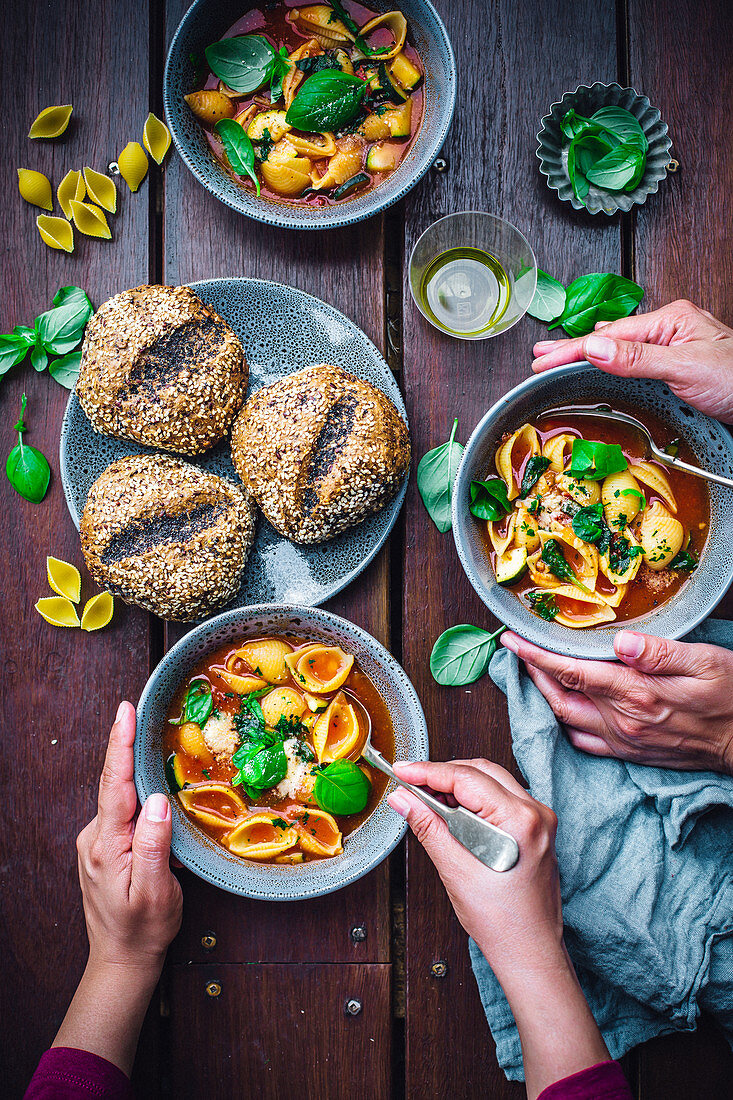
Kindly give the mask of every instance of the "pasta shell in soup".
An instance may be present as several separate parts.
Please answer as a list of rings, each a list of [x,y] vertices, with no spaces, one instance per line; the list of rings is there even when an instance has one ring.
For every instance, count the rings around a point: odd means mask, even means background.
[[[189,756],[199,759],[208,760],[212,760],[212,755],[206,744],[201,727],[196,722],[185,722],[180,728],[178,732],[178,741],[181,749]]]
[[[238,650],[235,655],[246,661],[255,674],[262,677],[271,683],[279,684],[288,679],[288,669],[284,659],[292,651],[292,647],[282,641],[275,639],[266,639],[247,643]]]
[[[203,824],[220,828],[230,828],[246,817],[248,810],[240,796],[227,785],[223,783],[208,783],[184,788],[177,795],[188,813]]]
[[[683,526],[660,501],[655,501],[643,514],[637,526],[637,536],[642,547],[644,562],[655,572],[666,568],[682,547],[685,535]]]
[[[548,541],[554,540],[558,542],[564,558],[579,582],[592,593],[595,589],[598,570],[598,552],[595,546],[586,543],[575,537],[570,528],[554,531],[540,531],[540,542],[543,549]],[[557,589],[565,585],[565,581],[551,573],[547,564],[542,559],[542,549],[529,557],[527,562],[533,582],[542,588]]]
[[[260,171],[267,186],[278,194],[293,196],[300,195],[310,184],[311,161],[306,157],[301,156],[285,136],[274,146],[267,159],[260,164]]]
[[[294,63],[308,57],[323,55],[323,48],[316,38],[310,38],[289,55],[289,68],[282,81],[283,97],[285,101],[286,108],[290,107],[297,91],[305,76],[304,72]]]
[[[298,843],[303,850],[309,853],[320,856],[331,856],[343,853],[342,835],[334,818],[328,813],[319,809],[308,809],[299,814],[293,821],[294,826],[298,834]]]
[[[499,556],[503,555],[511,543],[517,518],[517,512],[512,512],[509,516],[499,521],[488,521],[488,528],[490,540],[495,551]]]
[[[518,546],[524,546],[528,552],[533,552],[540,544],[540,538],[538,529],[537,520],[522,506],[517,510],[515,524],[513,530],[514,543]]]
[[[363,739],[358,716],[354,707],[343,692],[339,692],[327,709],[318,719],[313,729],[313,745],[320,763],[329,762],[349,756],[359,745]]]
[[[336,17],[334,10],[330,5],[309,5],[299,9],[294,7],[289,14],[289,18],[301,32],[312,35],[325,49],[332,49],[338,46],[348,45],[354,42],[354,37],[340,19]]]
[[[582,478],[576,478],[564,473],[559,476],[557,483],[560,489],[567,494],[575,501],[583,507],[597,504],[601,498],[601,490],[598,482]]]
[[[603,479],[601,495],[606,522],[611,530],[617,532],[623,529],[636,518],[641,509],[645,499],[638,483],[630,471],[630,470],[610,475]]]
[[[381,61],[391,60],[399,54],[405,44],[407,31],[407,22],[403,13],[397,9],[375,17],[361,28],[360,37],[365,40],[375,31],[379,29],[388,30],[393,37],[392,43],[386,47],[381,47],[379,57]]]
[[[616,617],[614,610],[599,596],[593,595],[587,598],[581,594],[572,585],[562,585],[553,594],[559,611],[553,621],[570,628],[579,629],[614,621]]]
[[[636,552],[630,556],[622,553],[618,553],[618,549],[627,549],[623,544],[618,548],[618,537],[615,537],[613,545],[614,550],[612,566],[611,548],[599,556],[599,566],[601,570],[611,583],[617,586],[625,586],[634,580],[642,562],[642,555]],[[632,530],[627,527],[624,532],[623,538],[628,542],[629,547],[635,548],[639,546]],[[624,567],[619,569],[619,565]]]
[[[571,456],[573,442],[576,437],[568,433],[561,433],[547,440],[542,447],[542,455],[550,460],[550,469],[559,474],[564,471]]]
[[[540,454],[540,447],[539,438],[534,427],[529,424],[524,424],[505,441],[498,449],[495,456],[496,469],[507,485],[508,493],[508,499],[513,500],[519,495],[519,487],[514,470],[518,470],[526,458]]]
[[[296,682],[309,692],[317,694],[334,691],[343,686],[348,677],[354,662],[354,655],[347,654],[339,647],[315,643],[286,656],[285,660]]]
[[[277,688],[261,698],[260,702],[266,725],[274,729],[282,717],[288,722],[295,718],[300,718],[307,709],[307,705],[302,695],[292,688]]]
[[[672,488],[664,472],[658,467],[651,463],[643,461],[631,465],[629,470],[637,479],[647,486],[662,499],[672,513],[677,513],[677,505]]]
[[[315,171],[311,175],[311,186],[316,190],[337,186],[347,181],[361,170],[366,143],[364,138],[358,134],[347,134],[335,141],[336,149],[329,161],[327,171],[320,177]]]
[[[222,680],[236,693],[242,695],[246,695],[259,690],[268,686],[268,681],[259,676],[243,673],[234,672],[232,668],[228,667],[224,669],[217,669],[217,673]],[[236,655],[234,655],[227,660],[227,666],[234,662]]]
[[[299,838],[295,828],[273,813],[264,812],[251,815],[235,828],[224,840],[226,847],[234,854],[251,859],[269,859],[295,846]]]

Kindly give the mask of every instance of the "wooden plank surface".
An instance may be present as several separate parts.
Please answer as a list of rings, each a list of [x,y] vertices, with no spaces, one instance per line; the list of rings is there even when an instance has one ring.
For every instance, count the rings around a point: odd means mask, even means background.
[[[109,730],[120,698],[137,698],[149,672],[149,616],[118,603],[112,627],[98,634],[53,629],[32,608],[38,597],[49,595],[45,562],[47,553],[83,565],[78,536],[67,511],[59,475],[58,450],[60,427],[68,393],[46,373],[37,375],[27,363],[0,381],[3,459],[15,442],[12,433],[23,391],[28,397],[26,441],[44,451],[53,469],[50,491],[41,505],[23,501],[0,476],[0,508],[3,518],[0,563],[4,584],[0,629],[2,727],[0,833],[0,933],[3,945],[0,1015],[5,1022],[2,1095],[19,1096],[59,1025],[84,965],[87,949],[76,868],[75,837],[94,811],[97,783]],[[99,0],[92,18],[85,0],[67,0],[57,4],[17,4],[6,12],[2,49],[6,99],[3,131],[2,190],[5,200],[2,283],[2,332],[47,310],[60,285],[81,285],[96,306],[117,291],[147,280],[149,259],[147,182],[135,196],[122,183],[111,243],[77,235],[74,255],[51,251],[41,241],[34,222],[39,211],[23,202],[17,193],[17,166],[43,171],[56,187],[68,169],[88,165],[103,171],[129,139],[139,139],[148,108],[148,5],[142,0]],[[75,111],[68,132],[55,143],[27,139],[30,124],[43,106],[72,102]],[[83,600],[97,590],[83,571]]]

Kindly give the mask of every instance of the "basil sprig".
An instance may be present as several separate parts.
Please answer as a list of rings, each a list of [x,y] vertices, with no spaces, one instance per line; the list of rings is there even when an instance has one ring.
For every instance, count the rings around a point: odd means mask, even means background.
[[[249,742],[238,749],[232,756],[233,765],[239,770],[232,780],[232,786],[242,785],[250,798],[257,798],[262,790],[269,789],[278,784],[287,774],[288,763],[282,740],[273,744],[265,742]]]
[[[536,291],[528,312],[539,320],[546,321],[550,329],[562,326],[570,337],[585,336],[592,331],[598,321],[610,321],[630,315],[637,307],[644,295],[643,289],[633,281],[612,273],[590,273],[575,280],[564,290],[561,284],[544,272],[538,270]]]
[[[622,472],[628,468],[628,463],[619,444],[605,444],[600,442],[576,438],[573,442],[569,472],[574,477],[582,478],[590,480],[601,480],[611,474]]]
[[[560,121],[560,128],[569,142],[567,153],[567,172],[575,194],[584,204],[591,185],[610,192],[632,191],[637,187],[644,174],[648,149],[648,141],[636,117],[624,108],[611,105],[600,109],[587,119],[570,109]]]
[[[370,781],[359,766],[351,761],[342,759],[331,762],[317,772],[313,792],[315,800],[319,807],[327,813],[342,815],[359,813],[366,807],[371,787]]]
[[[336,131],[344,127],[358,113],[368,85],[360,78],[339,70],[328,69],[312,74],[302,83],[286,115],[286,122],[297,129],[313,132]]]
[[[443,686],[463,686],[476,681],[485,673],[498,644],[498,638],[506,628],[503,624],[493,633],[469,624],[461,624],[449,628],[435,641],[430,658],[430,671],[435,681]]]
[[[83,338],[85,327],[93,312],[93,308],[87,295],[80,287],[68,286],[59,289],[53,300],[53,308],[37,317],[33,327],[19,325],[9,334],[0,336],[0,377],[30,354],[31,364],[39,373],[47,368],[52,377],[66,388],[73,389],[78,375],[81,353],[72,354]],[[50,359],[51,355],[63,357],[55,360]]]
[[[213,698],[211,685],[207,680],[200,678],[194,678],[188,686],[184,699],[181,716],[170,724],[179,726],[189,722],[193,722],[203,727],[211,714],[213,709]]]
[[[216,124],[215,129],[222,141],[226,156],[233,171],[239,176],[248,175],[255,184],[257,197],[260,195],[260,184],[255,169],[255,156],[252,142],[239,123],[232,119],[221,119]]]
[[[417,470],[417,486],[426,509],[441,534],[447,532],[452,527],[451,508],[452,489],[460,462],[465,448],[461,443],[454,441],[459,420],[455,419],[448,442],[430,450],[420,460]]]
[[[470,512],[479,519],[496,522],[500,520],[511,511],[511,506],[508,500],[506,485],[502,478],[496,477],[483,481],[472,481],[470,487]]]
[[[18,441],[9,454],[6,463],[6,475],[12,487],[25,499],[33,503],[39,503],[44,497],[47,491],[50,479],[50,469],[48,461],[39,450],[23,443],[23,434],[26,430],[24,422],[24,415],[26,407],[26,394],[22,395],[21,414],[13,430],[18,432]]]
[[[610,541],[611,533],[605,521],[602,503],[591,505],[579,508],[572,517],[572,528],[575,535],[584,542],[597,545],[601,553],[607,548]]]

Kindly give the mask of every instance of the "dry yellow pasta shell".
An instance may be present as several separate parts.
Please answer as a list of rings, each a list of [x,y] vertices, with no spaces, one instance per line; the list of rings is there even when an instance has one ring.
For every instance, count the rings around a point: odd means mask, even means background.
[[[85,605],[81,620],[81,628],[89,632],[101,629],[108,625],[112,618],[114,610],[114,604],[112,595],[106,591],[91,598]]]
[[[55,138],[63,134],[69,123],[73,109],[72,105],[49,106],[41,111],[32,124],[28,136],[33,139],[39,138],[48,139]]]
[[[100,208],[90,203],[77,201],[72,199],[70,203],[74,223],[77,229],[85,235],[102,239],[111,239],[112,235],[104,213]]]
[[[80,626],[80,622],[76,611],[71,601],[64,597],[56,596],[39,599],[35,605],[35,609],[46,621],[55,626],[71,628]]]
[[[74,247],[73,231],[70,223],[63,218],[47,215],[40,215],[35,219],[41,238],[49,247],[71,253]]]
[[[88,167],[84,167],[83,172],[86,190],[92,202],[112,213],[116,213],[117,197],[117,192],[115,183],[111,178]],[[79,196],[74,196],[77,201]]]
[[[49,211],[53,208],[51,183],[46,176],[39,172],[27,169],[17,169],[18,177],[18,185],[21,196],[28,203]]]
[[[119,155],[117,162],[122,176],[132,191],[136,192],[148,172],[148,160],[145,151],[138,142],[130,141]]]
[[[166,125],[151,112],[145,122],[143,133],[143,143],[146,150],[157,163],[161,164],[171,144],[171,135]]]
[[[78,569],[71,564],[62,560],[47,555],[47,576],[48,582],[53,591],[75,603],[79,603],[81,592],[81,575]]]
[[[80,201],[85,197],[86,189],[82,174],[79,170],[70,170],[63,178],[57,189],[57,198],[64,214],[66,218],[70,220],[72,216],[72,211],[69,202],[73,199]]]

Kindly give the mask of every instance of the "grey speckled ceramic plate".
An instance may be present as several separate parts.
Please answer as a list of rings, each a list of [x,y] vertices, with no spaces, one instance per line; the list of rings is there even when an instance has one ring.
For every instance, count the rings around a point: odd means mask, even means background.
[[[399,389],[384,359],[364,333],[335,308],[292,287],[256,279],[234,278],[190,283],[193,290],[227,320],[242,341],[250,370],[248,394],[310,363],[327,362],[339,366],[376,386],[390,397],[406,421],[406,412]],[[395,522],[405,496],[407,477],[398,495],[376,515],[327,542],[311,547],[298,546],[281,537],[259,513],[255,542],[238,596],[228,606],[282,602],[315,605],[325,602],[357,576],[377,554]],[[131,453],[152,452],[150,447],[97,434],[84,414],[75,392],[71,394],[61,429],[60,470],[68,507],[77,529],[91,484],[113,461]],[[181,457],[210,471],[240,483],[232,465],[228,440],[198,458]]]
[[[205,655],[230,642],[272,633],[299,636],[341,646],[355,655],[361,667],[374,684],[389,709],[395,731],[395,759],[428,760],[428,738],[425,720],[416,692],[400,665],[375,639],[355,625],[324,610],[293,606],[253,606],[228,611],[194,629],[173,647],[156,668],[143,691],[137,710],[137,732],[135,742],[135,781],[141,803],[155,791],[167,791],[162,748],[162,733],[165,717],[176,690]],[[345,840],[343,855],[298,866],[261,864],[232,855],[211,840],[185,815],[174,798],[172,853],[198,876],[226,890],[261,900],[298,900],[334,892],[366,874],[389,854],[405,833],[406,823],[382,799],[368,819]]]
[[[529,611],[511,591],[498,585],[479,533],[479,522],[469,513],[470,481],[485,478],[491,469],[496,448],[504,433],[510,432],[545,411],[573,402],[582,405],[621,402],[636,408],[650,410],[673,428],[674,432],[687,441],[702,467],[733,478],[733,440],[727,429],[674,396],[666,385],[656,381],[627,379],[604,374],[584,361],[531,376],[504,396],[484,415],[469,439],[457,475],[453,497],[453,532],[461,562],[473,587],[492,613],[512,630],[543,648],[571,656],[613,660],[613,637],[618,630],[631,625],[627,622],[585,629],[573,629],[544,621]],[[730,539],[730,518],[733,490],[710,483],[710,531],[697,569],[674,596],[658,608],[632,621],[634,629],[671,639],[684,636],[710,614],[733,580],[733,550]]]
[[[195,57],[202,57],[207,46],[216,41],[251,6],[241,0],[195,0],[179,25],[171,44],[165,68],[163,94],[166,119],[176,147],[184,162],[204,187],[228,206],[259,221],[289,228],[321,229],[350,224],[364,219],[397,202],[417,183],[433,163],[443,144],[453,116],[456,97],[457,74],[452,48],[445,27],[432,5],[426,0],[401,0],[399,7],[407,18],[410,40],[418,51],[425,67],[424,113],[419,132],[399,167],[376,187],[360,195],[326,207],[318,207],[260,198],[225,172],[213,156],[202,130],[182,98],[196,87]],[[380,12],[390,11],[395,6],[387,0],[369,0],[369,6]]]

